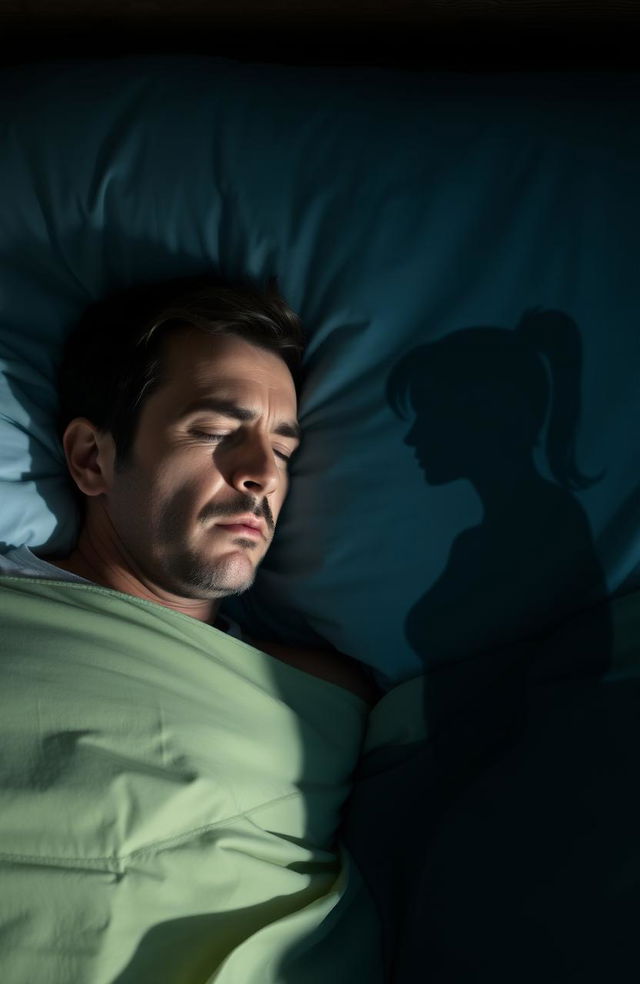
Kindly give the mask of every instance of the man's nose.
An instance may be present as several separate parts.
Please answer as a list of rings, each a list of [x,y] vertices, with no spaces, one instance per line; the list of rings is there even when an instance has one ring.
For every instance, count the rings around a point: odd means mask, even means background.
[[[260,437],[256,437],[238,447],[232,465],[231,484],[240,491],[254,493],[259,492],[264,495],[274,492],[278,485],[280,477],[278,468],[273,450],[269,441]]]

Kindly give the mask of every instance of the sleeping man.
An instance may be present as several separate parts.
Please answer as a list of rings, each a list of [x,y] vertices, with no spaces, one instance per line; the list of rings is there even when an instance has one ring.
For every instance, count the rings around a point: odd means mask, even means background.
[[[300,651],[249,639],[218,611],[222,598],[248,590],[271,542],[288,486],[287,465],[299,444],[296,386],[302,344],[300,322],[275,289],[191,278],[122,292],[89,309],[67,342],[59,375],[60,435],[83,518],[78,543],[68,556],[43,558],[22,545],[0,559],[2,770],[0,774],[0,963],[5,981],[62,984],[240,982],[350,980],[372,961],[366,980],[378,980],[369,924],[350,932],[324,969],[314,934],[338,905],[356,911],[354,874],[336,834],[362,744],[369,709],[382,694],[359,663],[336,652]]]

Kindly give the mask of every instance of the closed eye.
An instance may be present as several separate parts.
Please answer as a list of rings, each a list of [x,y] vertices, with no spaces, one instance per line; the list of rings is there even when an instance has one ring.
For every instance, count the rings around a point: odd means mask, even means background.
[[[200,437],[206,440],[217,443],[227,436],[229,435],[224,434],[216,434],[199,431],[193,431],[194,436]]]
[[[217,434],[199,431],[192,431],[194,435],[212,443],[218,444],[226,437],[231,436],[228,434]],[[282,460],[286,462],[290,461],[290,456],[274,448],[274,454]]]

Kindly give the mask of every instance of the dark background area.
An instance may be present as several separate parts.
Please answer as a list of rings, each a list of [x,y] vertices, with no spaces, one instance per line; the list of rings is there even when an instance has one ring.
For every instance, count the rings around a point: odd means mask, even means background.
[[[219,55],[240,60],[313,65],[366,65],[406,68],[443,68],[463,71],[574,70],[636,70],[640,37],[640,0],[359,0],[0,0],[0,48],[4,64],[64,57],[115,57],[138,53],[190,53]]]

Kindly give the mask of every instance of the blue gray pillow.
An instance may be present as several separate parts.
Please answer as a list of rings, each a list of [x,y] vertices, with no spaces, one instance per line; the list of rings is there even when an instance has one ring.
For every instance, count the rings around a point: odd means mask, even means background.
[[[78,528],[63,452],[54,435],[55,370],[66,333],[89,302],[122,285],[214,269],[224,275],[277,276],[283,294],[304,320],[309,338],[300,415],[305,435],[277,536],[251,592],[225,606],[253,632],[290,643],[330,644],[370,665],[387,687],[440,665],[454,666],[543,636],[566,617],[638,582],[640,555],[640,481],[636,437],[639,422],[640,298],[636,251],[640,157],[637,74],[572,73],[479,74],[251,65],[205,57],[151,56],[105,61],[56,62],[3,69],[0,91],[0,203],[0,542],[54,553],[71,550]]]

